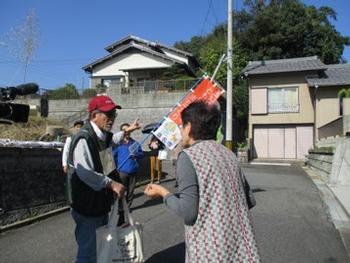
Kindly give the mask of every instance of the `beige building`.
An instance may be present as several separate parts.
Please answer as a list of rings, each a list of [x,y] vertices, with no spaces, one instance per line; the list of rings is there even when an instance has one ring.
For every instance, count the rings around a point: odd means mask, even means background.
[[[166,70],[175,65],[181,68],[186,72],[188,76],[195,76],[195,71],[199,64],[195,57],[190,53],[171,47],[166,46],[160,43],[150,41],[131,35],[128,36],[109,45],[105,49],[109,54],[83,67],[83,70],[90,74],[91,81],[90,88],[95,88],[97,84],[102,84],[108,87],[125,88],[132,86],[138,86],[142,85],[146,90],[154,88],[154,81],[160,79]]]
[[[347,110],[349,100],[343,100],[338,97],[339,90],[350,86],[350,65],[346,64],[334,65],[325,65],[316,57],[305,57],[299,58],[249,62],[247,66],[243,71],[249,82],[249,137],[251,144],[251,158],[302,159],[318,140],[328,136],[343,135],[346,131],[344,127],[344,116],[350,114]]]

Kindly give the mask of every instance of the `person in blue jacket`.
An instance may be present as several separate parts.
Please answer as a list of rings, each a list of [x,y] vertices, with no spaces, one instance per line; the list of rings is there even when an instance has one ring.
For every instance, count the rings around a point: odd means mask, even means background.
[[[124,138],[117,146],[113,148],[113,155],[122,183],[125,187],[126,192],[125,197],[130,209],[132,204],[134,194],[134,190],[136,181],[136,174],[139,167],[138,159],[139,160],[144,157],[144,154],[141,147],[139,143],[132,138],[131,139],[130,133],[126,131],[129,126],[130,128],[130,123],[123,123],[120,127],[120,131],[124,131]]]

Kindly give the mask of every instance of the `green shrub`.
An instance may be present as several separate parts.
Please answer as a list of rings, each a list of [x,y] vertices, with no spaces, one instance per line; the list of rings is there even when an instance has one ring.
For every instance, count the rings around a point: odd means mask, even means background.
[[[97,95],[97,93],[96,89],[85,89],[82,94],[82,98],[89,98],[93,97]]]
[[[49,97],[49,99],[55,100],[64,99],[77,99],[80,97],[78,92],[75,86],[72,84],[67,83],[65,86],[54,90],[47,91],[47,93]]]
[[[243,152],[243,150],[247,150],[248,146],[247,142],[245,141],[241,142],[238,142],[237,144],[237,148],[238,150],[242,150]]]

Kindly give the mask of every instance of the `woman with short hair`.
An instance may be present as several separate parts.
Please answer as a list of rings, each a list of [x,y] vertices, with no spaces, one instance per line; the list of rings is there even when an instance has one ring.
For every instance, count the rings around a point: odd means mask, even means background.
[[[260,262],[258,251],[244,189],[244,176],[235,155],[222,145],[215,142],[217,131],[220,125],[220,111],[216,105],[209,105],[202,101],[191,103],[181,114],[182,120],[182,141],[184,149],[179,155],[177,163],[178,192],[172,194],[166,188],[159,185],[151,184],[146,187],[145,194],[151,198],[162,197],[166,206],[184,219],[185,229],[186,255],[186,262]]]

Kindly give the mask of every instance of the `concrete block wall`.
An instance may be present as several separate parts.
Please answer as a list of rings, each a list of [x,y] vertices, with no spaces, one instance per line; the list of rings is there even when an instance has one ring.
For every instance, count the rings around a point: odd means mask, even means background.
[[[320,148],[321,147],[334,147],[335,149],[337,142],[342,138],[340,137],[330,137],[328,138],[324,138],[320,140],[319,139],[316,143],[316,146]]]
[[[76,99],[72,100],[49,100],[49,117],[58,120],[62,120],[76,113],[78,113],[82,111],[86,111],[90,99]]]
[[[312,152],[309,152],[309,154],[307,157],[307,164],[313,168],[322,178],[322,180],[328,183],[330,179],[330,176],[332,168],[333,157],[333,153]]]
[[[350,137],[344,137],[338,141],[335,152],[333,160],[333,164],[330,177],[330,184],[333,185],[350,185]]]
[[[185,94],[185,92],[157,93],[130,94],[115,94],[111,91],[108,95],[112,97],[115,102],[123,107],[119,114],[117,121],[118,123],[129,122],[138,117],[139,117],[142,123],[145,124],[161,120],[176,104]],[[77,116],[77,118],[86,118],[87,116],[86,110],[90,99],[81,99],[75,100],[49,100],[49,117],[63,122],[62,125],[70,125],[73,123],[66,123],[68,118],[73,115]],[[40,99],[25,99],[23,100],[16,100],[16,103],[20,103],[36,105],[40,106]],[[74,122],[74,120],[70,120],[70,122]]]
[[[326,153],[318,152],[314,151],[309,153],[307,160],[307,164],[313,168],[322,178],[326,183],[335,186],[350,186],[350,137],[343,137],[341,138],[337,138],[336,145],[334,153]]]
[[[10,224],[16,221],[30,217],[36,214],[40,214],[44,212],[49,211],[57,207],[66,206],[64,186],[65,182],[65,176],[62,171],[61,162],[61,151],[55,148],[50,149],[38,148],[30,148],[0,147],[0,192],[1,196],[0,207],[0,225],[2,226]]]

